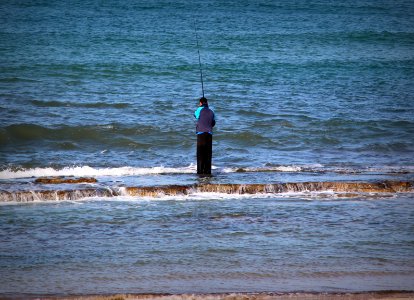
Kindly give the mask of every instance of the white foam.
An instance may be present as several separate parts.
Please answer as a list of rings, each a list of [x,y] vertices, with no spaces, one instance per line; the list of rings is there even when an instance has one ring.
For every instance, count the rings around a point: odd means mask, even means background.
[[[240,170],[247,172],[299,172],[303,170],[303,167],[299,166],[293,166],[295,165],[290,166],[288,165],[286,166],[281,166],[261,167],[256,167],[250,168],[252,167],[242,168],[224,168],[223,171],[225,173],[232,173],[237,172]]]
[[[175,168],[159,166],[161,167],[143,168],[129,167],[107,168],[93,168],[88,166],[70,167],[66,167],[61,169],[47,168],[37,168],[17,170],[13,170],[7,169],[0,172],[0,179],[12,179],[36,177],[68,176],[84,177],[88,176],[92,177],[109,176],[135,176],[140,175],[163,174],[180,174],[195,173],[196,167],[192,164],[186,167]]]
[[[383,165],[385,166],[374,167],[370,167],[366,169],[367,172],[371,172],[388,173],[414,173],[414,166],[410,165],[406,165],[402,167],[398,166],[393,166]]]
[[[123,194],[113,197],[109,198],[97,197],[83,198],[80,200],[89,200],[102,201],[106,200],[113,201],[133,201],[131,202],[140,201],[202,201],[233,200],[250,199],[254,199],[283,198],[284,194],[259,193],[255,194],[233,194],[210,192],[195,192],[193,193],[177,195],[166,195],[161,193],[157,195],[151,196],[134,196]]]
[[[95,168],[88,166],[65,167],[60,169],[56,169],[51,167],[42,168],[20,169],[16,170],[8,169],[0,171],[0,179],[18,179],[20,178],[64,176],[87,177],[118,176],[134,176],[145,175],[168,174],[192,174],[196,172],[196,165],[191,164],[188,166],[175,168],[162,166],[142,168],[126,166],[114,168]],[[299,166],[279,166],[275,167],[253,168],[246,168],[242,170],[250,172],[267,171],[292,172],[297,172],[303,169]],[[238,168],[225,168],[221,169],[212,165],[212,169],[221,171],[225,173],[233,173],[238,171]]]
[[[311,191],[313,192],[304,191],[302,192],[268,193],[244,194],[232,194],[212,192],[195,192],[183,195],[166,195],[161,193],[154,196],[132,196],[125,193],[118,196],[110,197],[96,197],[82,198],[78,200],[107,201],[125,201],[138,202],[145,201],[143,202],[154,201],[212,201],[247,200],[245,199],[294,200],[309,201],[316,200],[321,201],[344,200],[348,201],[352,199],[362,199],[366,200],[373,199],[395,197],[395,195],[389,195],[389,193],[338,193],[330,191]]]
[[[123,176],[155,175],[158,174],[195,174],[197,165],[191,164],[189,166],[176,168],[163,166],[142,168],[128,166],[112,168],[95,168],[88,166],[65,167],[60,169],[55,169],[51,167],[43,168],[19,169],[6,169],[0,172],[0,179],[13,179],[37,177],[69,176],[84,177]],[[414,166],[406,166],[402,167],[396,166],[386,166],[370,167],[357,169],[336,167],[332,168],[319,165],[281,165],[279,166],[251,167],[243,168],[232,167],[228,168],[219,168],[212,165],[212,170],[217,170],[224,173],[235,173],[241,170],[247,172],[307,172],[314,171],[346,173],[363,173],[376,172],[384,174],[395,173],[414,173]]]

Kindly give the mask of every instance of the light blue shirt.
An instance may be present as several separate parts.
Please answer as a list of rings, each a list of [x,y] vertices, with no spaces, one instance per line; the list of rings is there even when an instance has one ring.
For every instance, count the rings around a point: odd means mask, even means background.
[[[198,121],[200,117],[201,110],[209,106],[201,106],[199,107],[198,107],[194,114],[194,116]],[[202,134],[206,132],[204,132],[196,132],[196,134]],[[214,112],[210,109],[213,113],[213,119],[215,119]],[[212,134],[212,132],[207,132],[210,134]]]

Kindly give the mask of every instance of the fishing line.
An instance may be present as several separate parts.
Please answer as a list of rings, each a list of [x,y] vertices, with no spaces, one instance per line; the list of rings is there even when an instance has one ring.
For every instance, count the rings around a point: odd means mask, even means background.
[[[194,21],[194,26],[196,38],[197,48],[199,64],[200,74],[202,90],[202,94],[204,98],[204,89],[203,76],[201,60],[201,56],[200,54],[199,47],[198,36],[196,23]]]

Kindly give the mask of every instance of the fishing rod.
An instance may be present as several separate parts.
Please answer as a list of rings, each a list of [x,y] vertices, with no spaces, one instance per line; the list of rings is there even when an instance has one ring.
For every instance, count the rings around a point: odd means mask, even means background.
[[[204,89],[203,76],[201,60],[201,56],[200,54],[199,47],[198,36],[196,23],[194,21],[194,26],[196,38],[197,48],[199,64],[200,74],[202,90],[203,99],[204,97]]]

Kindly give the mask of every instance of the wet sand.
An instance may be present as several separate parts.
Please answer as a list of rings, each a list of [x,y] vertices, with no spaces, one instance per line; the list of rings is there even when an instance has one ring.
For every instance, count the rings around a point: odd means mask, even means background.
[[[385,300],[389,299],[396,300],[401,300],[414,299],[414,291],[407,292],[403,291],[381,291],[379,292],[368,292],[346,293],[308,293],[304,292],[290,293],[245,293],[205,294],[128,294],[104,295],[65,296],[29,297],[31,299],[64,300],[146,300],[150,299],[163,300],[245,300],[297,300],[301,299],[308,300],[326,300],[330,299],[339,300],[367,300],[380,299]],[[16,299],[15,297],[5,298],[0,298],[1,299]]]

